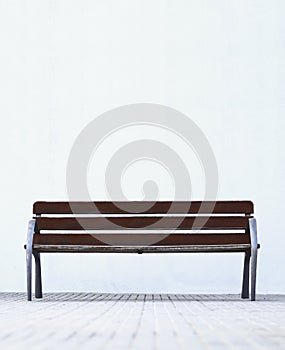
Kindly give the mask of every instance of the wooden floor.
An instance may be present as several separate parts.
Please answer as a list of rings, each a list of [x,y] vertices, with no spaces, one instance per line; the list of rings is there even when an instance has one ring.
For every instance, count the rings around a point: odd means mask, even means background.
[[[60,293],[46,294],[43,299],[27,302],[23,293],[0,293],[0,349],[115,349],[242,349],[285,349],[285,295],[258,295],[258,301],[252,302],[240,299],[238,295],[161,295],[70,293]]]

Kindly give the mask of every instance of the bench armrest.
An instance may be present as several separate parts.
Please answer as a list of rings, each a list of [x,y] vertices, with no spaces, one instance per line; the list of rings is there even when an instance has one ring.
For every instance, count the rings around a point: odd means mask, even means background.
[[[26,247],[27,253],[32,253],[33,243],[33,237],[34,233],[35,225],[36,220],[34,219],[30,219],[32,220],[29,220],[28,226],[27,239],[27,243]]]
[[[251,245],[253,249],[257,249],[258,247],[257,229],[256,218],[250,218],[249,221],[250,237],[251,241]]]

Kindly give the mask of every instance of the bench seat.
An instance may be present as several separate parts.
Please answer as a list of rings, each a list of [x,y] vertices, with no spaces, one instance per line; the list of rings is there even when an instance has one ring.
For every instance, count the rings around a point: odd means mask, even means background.
[[[250,249],[250,244],[223,245],[201,245],[183,246],[179,245],[175,246],[103,246],[81,245],[63,245],[59,246],[53,245],[45,245],[35,244],[33,249],[39,252],[67,252],[67,253],[71,252],[80,253],[78,252],[119,253],[136,253],[140,254],[145,253],[164,253],[197,252],[244,252]]]

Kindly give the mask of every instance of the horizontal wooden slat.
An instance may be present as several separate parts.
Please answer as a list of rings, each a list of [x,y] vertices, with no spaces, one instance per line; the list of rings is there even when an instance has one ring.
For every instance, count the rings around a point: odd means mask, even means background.
[[[105,246],[81,246],[72,245],[74,246],[66,245],[59,246],[51,245],[46,245],[36,244],[33,249],[39,252],[46,252],[57,253],[61,252],[70,253],[95,253],[93,252],[102,253],[136,253],[140,254],[145,253],[186,253],[190,252],[193,253],[210,252],[214,253],[219,252],[243,252],[250,249],[250,244],[221,245],[212,245],[208,246],[206,245],[184,246],[151,246],[137,247],[133,247]]]
[[[33,242],[34,244],[59,245],[57,246],[66,245],[82,245],[107,246],[111,245],[116,246],[137,246],[146,245],[157,246],[164,245],[162,246],[191,245],[211,245],[234,244],[250,244],[250,239],[249,234],[171,234],[167,235],[159,234],[148,235],[140,234],[98,234],[94,235],[86,234],[35,234]]]
[[[202,224],[204,229],[246,229],[248,226],[248,219],[251,216],[213,216],[211,217],[166,217],[162,218],[152,217],[115,217],[109,218],[95,217],[76,218],[72,217],[66,218],[60,218],[40,217],[36,219],[36,226],[38,230],[107,230],[122,230],[122,228],[129,229],[173,229],[177,228],[182,229],[200,229]]]
[[[47,202],[39,201],[34,203],[33,208],[33,214],[96,214],[100,213],[105,214],[126,214],[133,213],[156,214],[163,214],[167,213],[172,214],[193,214],[197,213],[206,214],[212,213],[221,214],[225,213],[232,214],[254,213],[253,204],[251,201],[245,200],[247,201],[219,201],[215,202],[211,201],[192,201],[191,203],[186,201],[177,201],[173,202],[169,201],[149,202],[140,201],[118,202],[108,202],[104,201],[92,202]]]
[[[218,216],[214,217],[166,217],[162,218],[152,217],[114,217],[106,219],[101,217],[75,218],[63,218],[37,217],[36,222],[37,230],[90,230],[94,229],[101,230],[122,230],[122,228],[131,229],[173,229],[177,228],[182,229],[200,229],[202,224],[204,229],[246,229],[248,226],[248,220],[251,216]]]

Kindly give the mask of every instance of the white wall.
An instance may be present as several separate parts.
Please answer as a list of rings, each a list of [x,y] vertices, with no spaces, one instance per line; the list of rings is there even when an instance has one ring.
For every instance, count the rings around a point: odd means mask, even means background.
[[[261,245],[258,275],[258,292],[285,293],[284,254],[285,236],[283,229],[285,158],[284,83],[285,63],[284,34],[284,1],[230,1],[133,1],[5,1],[0,2],[0,72],[1,162],[1,238],[0,291],[25,290],[25,257],[23,246],[26,236],[27,221],[31,215],[32,203],[36,200],[66,200],[65,172],[68,155],[75,138],[85,125],[98,115],[117,106],[139,102],[149,102],[167,105],[179,110],[192,118],[208,137],[217,158],[220,178],[219,199],[252,199],[255,203]],[[74,290],[115,292],[119,291],[166,292],[239,292],[243,256],[225,255],[48,255],[43,256],[44,291]],[[140,197],[140,188],[129,173],[131,187],[124,187],[130,197]],[[162,198],[169,195],[167,174],[161,185]],[[100,199],[105,197],[102,183],[93,193]],[[151,164],[145,164],[145,172],[149,173]]]

